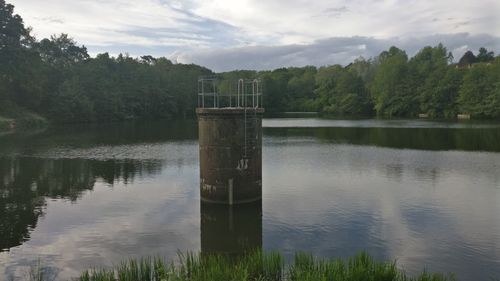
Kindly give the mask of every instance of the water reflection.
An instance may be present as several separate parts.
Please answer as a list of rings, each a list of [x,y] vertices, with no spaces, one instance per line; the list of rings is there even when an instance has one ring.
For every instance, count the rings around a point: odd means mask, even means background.
[[[269,127],[264,129],[264,135],[278,137],[309,137],[314,138],[331,143],[342,143],[358,145],[366,145],[396,148],[416,149],[423,150],[455,150],[478,151],[500,151],[500,128],[408,128],[374,127],[370,128],[362,127],[323,127],[315,128],[299,127],[279,128]]]
[[[225,207],[199,204],[199,166],[196,121],[180,126],[159,122],[155,124],[116,124],[84,129],[68,128],[26,137],[12,135],[0,138],[0,248],[9,251],[0,253],[0,280],[22,278],[25,267],[40,258],[48,267],[60,269],[59,280],[70,280],[85,269],[96,266],[109,266],[126,258],[155,255],[175,260],[178,250],[238,254],[248,247],[261,247],[278,250],[293,259],[293,252],[303,250],[323,257],[348,257],[363,249],[380,260],[397,260],[411,275],[425,269],[431,271],[454,272],[462,280],[487,280],[500,276],[500,161],[498,128],[432,127],[424,129],[414,124],[392,128],[381,126],[368,127],[355,121],[342,121],[352,127],[295,128],[292,120],[274,120],[275,128],[264,128],[263,163],[263,205],[238,206],[231,211]]]
[[[74,202],[87,190],[92,190],[96,181],[99,180],[111,185],[118,181],[125,183],[132,183],[136,177],[153,175],[161,170],[161,161],[110,160],[103,161],[80,159],[43,159],[27,157],[19,158],[0,158],[0,238],[0,252],[19,245],[30,238],[30,231],[36,227],[39,217],[43,216],[47,198],[63,198]]]
[[[151,144],[175,141],[197,140],[197,125],[196,120],[163,121],[133,122],[94,124],[74,124],[70,126],[56,126],[52,127],[46,131],[28,135],[21,133],[0,137],[0,155],[7,156],[12,156],[33,155],[41,151],[45,151],[54,148],[65,148],[69,149],[84,148],[88,148],[105,145],[108,146],[121,146],[142,143],[147,143]]]
[[[279,138],[273,137],[264,145],[263,178],[268,188],[264,189],[264,248],[280,248],[289,258],[297,250],[310,251],[319,256],[332,257],[338,256],[347,257],[364,250],[380,260],[395,259],[411,274],[416,274],[425,268],[430,271],[453,272],[463,280],[486,280],[499,274],[500,225],[498,221],[500,192],[500,154],[463,151],[429,151],[405,149],[391,149],[366,146],[320,142],[312,138],[302,137]]]
[[[235,256],[239,255],[249,250],[262,248],[262,201],[257,202],[230,206],[229,205],[213,204],[202,202],[200,204],[201,232],[201,249],[202,253],[210,254],[214,253]]]

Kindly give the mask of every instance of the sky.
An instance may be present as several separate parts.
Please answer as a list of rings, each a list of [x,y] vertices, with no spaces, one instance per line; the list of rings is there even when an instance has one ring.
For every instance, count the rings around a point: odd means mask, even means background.
[[[193,63],[205,66],[215,71],[226,71],[238,69],[270,70],[281,67],[315,65],[347,64],[360,56],[371,58],[394,45],[405,50],[411,56],[427,45],[434,46],[441,42],[451,51],[457,61],[467,49],[476,52],[481,46],[500,54],[500,0],[369,0],[228,0],[60,0],[6,0],[15,6],[15,12],[21,15],[26,25],[31,26],[37,39],[47,38],[54,34],[66,33],[80,44],[86,46],[91,55],[107,52],[113,55],[126,53],[134,57],[143,55],[164,56],[178,63]]]

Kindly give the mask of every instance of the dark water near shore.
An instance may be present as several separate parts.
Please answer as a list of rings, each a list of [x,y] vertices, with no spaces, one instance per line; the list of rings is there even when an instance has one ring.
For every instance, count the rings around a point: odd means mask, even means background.
[[[231,209],[200,205],[197,130],[196,121],[110,124],[53,128],[43,133],[31,135],[11,135],[0,137],[0,280],[7,280],[11,276],[25,276],[30,265],[40,260],[45,267],[62,279],[78,276],[81,270],[94,266],[111,265],[129,257],[153,255],[175,258],[178,250],[237,252],[241,245],[261,245],[267,250],[280,250],[290,258],[295,251],[302,250],[324,257],[348,257],[364,249],[377,259],[395,260],[410,274],[426,270],[456,273],[458,280],[488,280],[492,277],[500,278],[500,123],[461,123],[397,120],[352,120],[292,119],[264,119],[263,160],[263,204]]]

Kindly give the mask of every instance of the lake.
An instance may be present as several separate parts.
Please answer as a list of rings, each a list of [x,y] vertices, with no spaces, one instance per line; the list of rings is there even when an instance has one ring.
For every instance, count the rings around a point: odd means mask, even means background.
[[[500,122],[442,122],[422,120],[332,120],[312,118],[276,118],[263,120],[263,201],[259,204],[232,208],[200,204],[197,121],[161,121],[55,127],[40,133],[6,135],[0,138],[0,280],[26,276],[30,266],[39,262],[45,270],[60,279],[75,277],[84,269],[97,266],[110,266],[130,257],[154,255],[175,259],[178,251],[205,251],[238,252],[241,245],[261,246],[266,250],[278,250],[291,259],[295,251],[306,251],[322,257],[349,257],[363,250],[380,260],[397,260],[399,266],[412,275],[424,270],[455,273],[459,280],[487,280],[500,277]]]

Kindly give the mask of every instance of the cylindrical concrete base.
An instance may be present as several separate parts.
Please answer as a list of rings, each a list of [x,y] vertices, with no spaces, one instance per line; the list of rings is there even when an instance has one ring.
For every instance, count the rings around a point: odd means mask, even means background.
[[[199,132],[200,166],[200,181],[201,199],[206,202],[221,203],[230,205],[234,204],[251,202],[261,200],[262,190],[262,158],[261,154],[262,140],[262,117],[264,110],[259,108],[206,108],[198,108],[196,111],[198,116]]]

